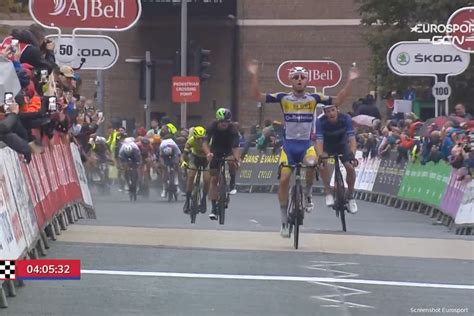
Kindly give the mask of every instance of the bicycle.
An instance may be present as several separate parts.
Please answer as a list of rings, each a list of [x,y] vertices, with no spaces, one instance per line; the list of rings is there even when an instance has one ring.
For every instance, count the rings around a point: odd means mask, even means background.
[[[230,196],[226,178],[226,162],[235,162],[235,159],[218,158],[218,182],[217,186],[218,192],[217,215],[220,225],[223,225],[225,222],[225,209],[227,209],[230,201]]]
[[[202,191],[203,187],[202,178],[202,174],[206,169],[201,166],[197,168],[191,168],[187,166],[185,170],[193,170],[197,171],[195,178],[191,198],[191,203],[190,212],[191,224],[195,224],[196,219],[198,212],[204,213],[205,211],[202,206],[201,202],[203,194]]]
[[[303,187],[301,183],[301,169],[308,168],[315,168],[315,166],[306,166],[301,163],[297,163],[294,165],[285,164],[281,163],[279,169],[279,173],[278,178],[280,178],[281,169],[285,167],[295,169],[295,182],[290,191],[290,197],[287,209],[287,215],[289,227],[290,237],[293,232],[294,244],[294,248],[298,250],[299,244],[299,226],[303,224],[305,210],[303,194]]]
[[[138,166],[129,158],[127,162],[127,168],[125,172],[125,178],[127,182],[129,191],[129,195],[130,201],[136,201],[137,199],[137,193],[138,171]]]
[[[177,186],[175,183],[175,168],[171,164],[167,164],[166,169],[167,179],[165,183],[166,187],[166,194],[168,201],[168,202],[172,202],[174,198],[176,202],[178,198],[177,191]],[[172,157],[169,157],[168,161],[172,161]]]
[[[345,215],[346,211],[348,211],[348,200],[346,196],[344,180],[340,168],[340,159],[344,155],[333,155],[326,158],[322,158],[326,160],[331,158],[334,159],[334,204],[332,207],[336,213],[336,217],[340,218],[341,223],[343,232],[346,232],[347,230]]]

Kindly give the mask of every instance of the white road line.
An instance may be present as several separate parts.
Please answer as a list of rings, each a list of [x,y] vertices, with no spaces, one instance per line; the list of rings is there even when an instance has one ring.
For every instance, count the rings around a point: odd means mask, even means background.
[[[392,286],[410,287],[433,288],[474,290],[474,285],[445,284],[433,283],[402,282],[396,281],[367,280],[361,279],[346,279],[323,277],[309,277],[287,276],[255,275],[243,275],[221,274],[178,273],[172,272],[151,272],[129,271],[101,270],[89,270],[85,269],[80,271],[83,274],[110,275],[133,276],[163,277],[182,278],[209,279],[220,279],[243,280],[270,281],[283,281],[306,282],[344,283],[351,284],[381,285]]]

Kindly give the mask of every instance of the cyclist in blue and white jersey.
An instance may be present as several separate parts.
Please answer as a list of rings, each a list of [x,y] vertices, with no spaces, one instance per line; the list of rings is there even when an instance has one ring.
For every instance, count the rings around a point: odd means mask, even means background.
[[[255,61],[248,64],[247,68],[251,75],[251,92],[255,99],[260,102],[273,103],[279,103],[282,109],[284,116],[286,133],[280,160],[280,164],[292,165],[303,162],[307,167],[315,164],[317,159],[314,147],[311,139],[311,135],[316,107],[318,103],[329,104],[341,104],[349,94],[352,82],[359,77],[359,72],[354,68],[349,72],[348,81],[345,87],[341,90],[337,96],[333,98],[314,93],[315,94],[306,93],[305,90],[308,83],[309,75],[308,71],[302,67],[293,67],[289,72],[289,78],[292,85],[293,91],[286,93],[265,94],[260,92],[258,85],[258,65]],[[290,238],[287,215],[288,197],[289,186],[292,170],[289,168],[282,168],[281,172],[278,196],[280,204],[281,217],[282,223],[280,233],[282,237]],[[314,177],[315,179],[314,169],[308,168],[306,175],[306,186],[304,191],[307,211],[310,211],[313,207],[311,192]]]

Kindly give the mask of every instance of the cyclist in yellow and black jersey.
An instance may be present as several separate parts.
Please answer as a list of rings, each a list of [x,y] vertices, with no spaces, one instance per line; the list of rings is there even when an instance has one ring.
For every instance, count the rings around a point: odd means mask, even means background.
[[[203,149],[203,145],[206,134],[205,128],[201,126],[197,126],[192,128],[190,135],[184,147],[183,162],[189,166],[186,183],[186,201],[183,209],[185,213],[190,213],[190,202],[196,174],[198,168],[202,168],[206,171],[203,174],[204,184],[202,197],[200,203],[200,209],[201,213],[206,213],[206,199],[210,184],[210,178],[208,170],[208,161],[206,157],[206,154]]]

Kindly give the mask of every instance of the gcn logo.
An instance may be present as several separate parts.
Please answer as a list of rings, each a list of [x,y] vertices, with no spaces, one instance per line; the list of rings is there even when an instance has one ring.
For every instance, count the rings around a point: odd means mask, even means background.
[[[410,62],[410,58],[409,54],[405,52],[401,52],[397,57],[397,63],[401,65],[406,65]]]

